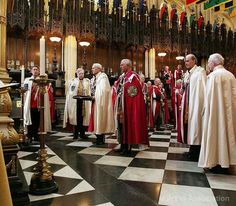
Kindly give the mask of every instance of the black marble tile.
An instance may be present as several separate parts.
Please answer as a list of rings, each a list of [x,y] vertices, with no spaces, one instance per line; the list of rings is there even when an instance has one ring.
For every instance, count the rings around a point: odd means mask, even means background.
[[[133,159],[129,165],[129,167],[137,167],[148,168],[163,169],[165,168],[166,161],[164,160],[147,159],[136,158],[134,159]]]
[[[155,132],[153,132],[153,134],[158,135],[171,135],[171,132],[167,131],[169,132],[157,131]]]
[[[154,202],[158,203],[161,189],[161,184],[155,183],[138,182],[136,181],[123,181],[130,186],[135,190],[139,191],[140,193],[144,194],[154,201]]]
[[[148,151],[159,152],[168,152],[168,147],[160,147],[152,146],[148,149],[144,151]]]
[[[185,148],[189,148],[189,146],[185,144],[177,143],[170,142],[170,145],[168,146],[173,147],[178,147]]]
[[[195,186],[202,187],[210,187],[206,175],[202,173],[189,172],[179,171],[175,171],[165,170],[164,172],[163,183],[179,185]]]
[[[170,140],[171,139],[158,138],[151,138],[148,140],[152,141],[165,142],[169,142]]]
[[[115,184],[108,184],[102,185],[99,187],[99,191],[108,199],[109,199],[112,204],[119,206],[145,206],[157,206],[157,205],[156,201],[152,199],[145,194],[140,191],[135,189],[127,184],[126,184],[123,182],[119,182]]]
[[[188,155],[176,153],[168,153],[167,158],[169,160],[173,160],[188,161],[194,161],[192,160],[191,159],[186,156]]]
[[[115,166],[105,165],[96,165],[100,168],[106,173],[116,178],[118,178],[123,172],[126,168],[126,167]]]
[[[93,163],[102,157],[104,155],[97,155],[85,154],[79,153],[79,155],[83,157],[90,162]]]
[[[66,165],[52,164],[50,162],[49,166],[49,170],[54,173],[59,170],[66,166]],[[23,170],[29,172],[34,172],[33,169],[35,168],[36,164],[32,166],[25,169]]]
[[[32,153],[32,154],[19,158],[21,160],[26,160],[37,161],[38,155],[38,153]],[[56,155],[47,154],[48,159],[49,158],[54,156]]]
[[[40,201],[36,201],[31,203],[31,206],[91,206],[95,205],[102,204],[109,202],[104,196],[99,193],[95,191],[88,191],[90,192],[76,193],[78,194],[68,195],[51,199],[42,200]]]
[[[236,191],[227,190],[213,189],[212,189],[217,202],[218,206],[235,206],[236,202]]]
[[[87,148],[88,147],[84,147],[70,146],[65,146],[73,150],[73,152],[76,152],[77,153],[82,150]]]
[[[61,177],[55,176],[55,181],[58,185],[58,192],[56,193],[65,195],[69,192],[82,181],[84,180],[80,179],[76,179],[72,178]]]
[[[113,156],[119,156],[124,157],[122,156],[129,157],[135,157],[139,151],[136,151],[132,150],[130,154],[127,156],[123,155],[119,152],[114,150],[112,150],[106,155]]]

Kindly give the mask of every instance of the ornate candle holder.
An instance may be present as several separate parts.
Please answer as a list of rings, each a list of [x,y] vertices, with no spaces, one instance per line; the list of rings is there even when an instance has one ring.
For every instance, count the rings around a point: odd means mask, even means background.
[[[44,126],[44,95],[46,92],[46,86],[53,80],[49,80],[46,75],[41,75],[33,81],[35,81],[39,87],[40,97],[39,104],[40,104],[39,108],[40,112],[40,130],[39,134],[40,138],[40,148],[38,152],[38,162],[36,166],[33,170],[34,170],[34,174],[32,175],[31,182],[29,188],[29,193],[36,195],[42,195],[49,194],[58,190],[58,186],[54,179],[53,173],[49,170],[49,166],[46,160],[47,158],[47,151],[45,148],[45,134],[46,134]]]
[[[20,123],[19,134],[18,132],[19,136],[19,144],[22,148],[23,145],[27,145],[27,139],[25,134],[24,119],[24,95],[27,90],[26,88],[22,87],[19,89],[18,90],[21,96],[21,116]]]

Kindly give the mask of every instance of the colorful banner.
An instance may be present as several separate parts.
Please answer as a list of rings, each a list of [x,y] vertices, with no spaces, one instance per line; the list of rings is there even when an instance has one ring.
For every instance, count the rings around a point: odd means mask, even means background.
[[[215,6],[219,6],[221,4],[226,3],[232,0],[208,0],[208,1],[204,3],[204,10],[209,10],[207,9],[214,8]]]
[[[189,5],[193,3],[197,2],[197,0],[186,0],[186,5]]]
[[[228,14],[231,18],[236,16],[236,6],[234,7],[232,7],[229,9],[227,11]]]

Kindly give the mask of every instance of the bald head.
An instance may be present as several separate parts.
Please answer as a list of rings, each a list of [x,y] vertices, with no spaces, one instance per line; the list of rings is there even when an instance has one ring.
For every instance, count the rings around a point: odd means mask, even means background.
[[[187,69],[191,69],[197,64],[197,60],[196,56],[192,54],[188,54],[185,58],[185,65]]]

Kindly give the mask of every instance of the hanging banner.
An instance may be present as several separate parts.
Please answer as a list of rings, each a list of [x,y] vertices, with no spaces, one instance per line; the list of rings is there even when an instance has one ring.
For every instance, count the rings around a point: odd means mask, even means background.
[[[208,0],[208,1],[204,3],[204,10],[209,10],[207,9],[213,8],[220,5],[224,3],[230,2],[232,0]]]
[[[227,10],[227,12],[230,17],[231,18],[236,16],[236,6],[232,7],[231,8]]]
[[[197,2],[197,0],[186,0],[186,6],[188,6],[189,5]]]

